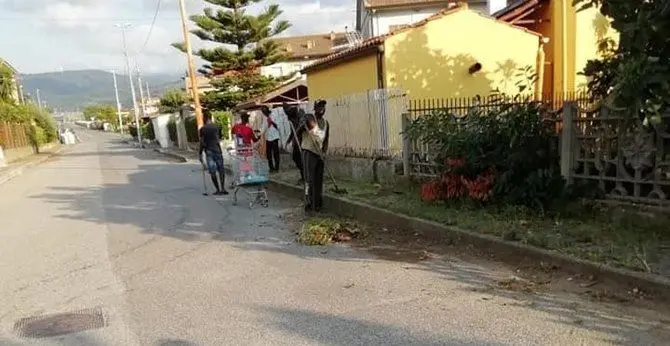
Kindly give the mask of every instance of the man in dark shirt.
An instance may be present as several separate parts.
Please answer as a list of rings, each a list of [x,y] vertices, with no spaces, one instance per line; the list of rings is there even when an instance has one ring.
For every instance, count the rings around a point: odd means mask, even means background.
[[[202,163],[202,155],[204,151],[206,156],[207,166],[213,183],[216,190],[215,195],[227,195],[228,193],[225,188],[225,177],[224,162],[221,148],[219,143],[222,136],[222,129],[212,122],[212,118],[209,112],[205,112],[204,116],[205,125],[199,130],[200,140],[199,157]],[[217,171],[220,178],[220,184],[217,176]]]

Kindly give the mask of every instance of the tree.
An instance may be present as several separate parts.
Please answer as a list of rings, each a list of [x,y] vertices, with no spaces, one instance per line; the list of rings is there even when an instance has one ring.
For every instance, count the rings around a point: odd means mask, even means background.
[[[14,91],[14,87],[13,74],[12,70],[3,64],[0,64],[0,101],[10,103],[14,103],[15,101],[13,95]]]
[[[579,10],[597,6],[603,15],[612,20],[611,26],[620,33],[619,44],[615,45],[610,41],[601,42],[606,53],[603,58],[589,61],[583,73],[590,78],[589,87],[592,97],[598,100],[602,100],[614,107],[633,111],[625,113],[638,115],[640,119],[657,119],[660,113],[670,108],[670,43],[667,38],[670,31],[670,7],[667,0],[574,0],[575,4],[581,5]]]
[[[212,83],[218,90],[207,94],[203,99],[203,103],[209,108],[226,110],[232,108],[238,103],[262,94],[276,85],[278,81],[272,78],[264,77],[257,72],[260,67],[273,64],[285,58],[285,53],[277,42],[270,39],[290,28],[289,22],[278,19],[282,12],[277,4],[272,4],[256,15],[247,14],[247,7],[262,0],[204,0],[217,8],[206,8],[203,14],[194,15],[189,18],[199,27],[191,32],[203,41],[216,43],[221,45],[211,49],[201,49],[194,53],[208,62],[198,71],[207,76],[217,76]],[[183,44],[173,44],[177,49],[184,50]]]
[[[160,113],[174,113],[178,112],[183,105],[187,103],[188,99],[187,94],[179,90],[174,89],[170,89],[161,97],[160,102],[159,109]]]
[[[118,122],[118,117],[115,108],[111,105],[101,104],[103,105],[92,105],[85,108],[83,112],[84,118],[88,120],[94,119],[99,121],[104,122],[115,124]]]

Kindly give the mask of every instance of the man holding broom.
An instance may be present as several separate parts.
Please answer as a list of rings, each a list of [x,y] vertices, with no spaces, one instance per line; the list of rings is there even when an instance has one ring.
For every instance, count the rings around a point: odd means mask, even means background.
[[[326,109],[326,100],[317,100],[314,105],[314,115],[310,114],[306,115],[306,121],[304,126],[296,130],[300,133],[303,128],[305,132],[301,135],[301,147],[303,150],[303,162],[305,174],[305,211],[310,211],[319,212],[323,205],[323,179],[325,166],[324,157],[328,148],[329,132],[329,125],[327,121],[324,117]]]

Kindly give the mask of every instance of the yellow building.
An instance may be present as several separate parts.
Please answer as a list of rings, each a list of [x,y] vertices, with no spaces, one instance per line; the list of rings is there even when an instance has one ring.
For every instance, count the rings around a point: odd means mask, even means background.
[[[522,0],[494,14],[495,17],[514,25],[521,26],[541,34],[549,40],[544,46],[545,60],[543,75],[543,85],[542,92],[546,95],[578,91],[584,88],[586,83],[586,77],[580,75],[589,60],[600,58],[599,41],[608,38],[618,42],[618,33],[611,28],[609,20],[601,14],[597,8],[590,8],[579,12],[572,4],[572,0]]]
[[[488,96],[494,89],[513,94],[518,93],[519,70],[526,68],[531,75],[535,72],[541,39],[540,35],[526,29],[510,25],[468,9],[466,4],[440,12],[422,21],[396,30],[386,35],[370,38],[350,48],[317,61],[303,70],[307,75],[307,82],[311,99],[330,98],[382,88],[399,88],[407,92],[409,98],[414,99]]]

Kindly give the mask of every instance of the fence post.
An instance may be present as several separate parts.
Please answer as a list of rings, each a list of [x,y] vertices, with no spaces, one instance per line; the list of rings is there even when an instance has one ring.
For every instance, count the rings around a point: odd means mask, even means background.
[[[409,118],[409,114],[403,112],[402,117],[401,127],[402,131],[402,148],[403,170],[403,174],[406,178],[410,176],[410,141],[408,136],[406,132],[409,126],[410,122]]]
[[[574,131],[574,121],[577,111],[576,105],[572,102],[565,102],[563,107],[562,120],[561,145],[560,158],[561,174],[568,184],[572,184],[572,174],[574,158],[573,159]]]

